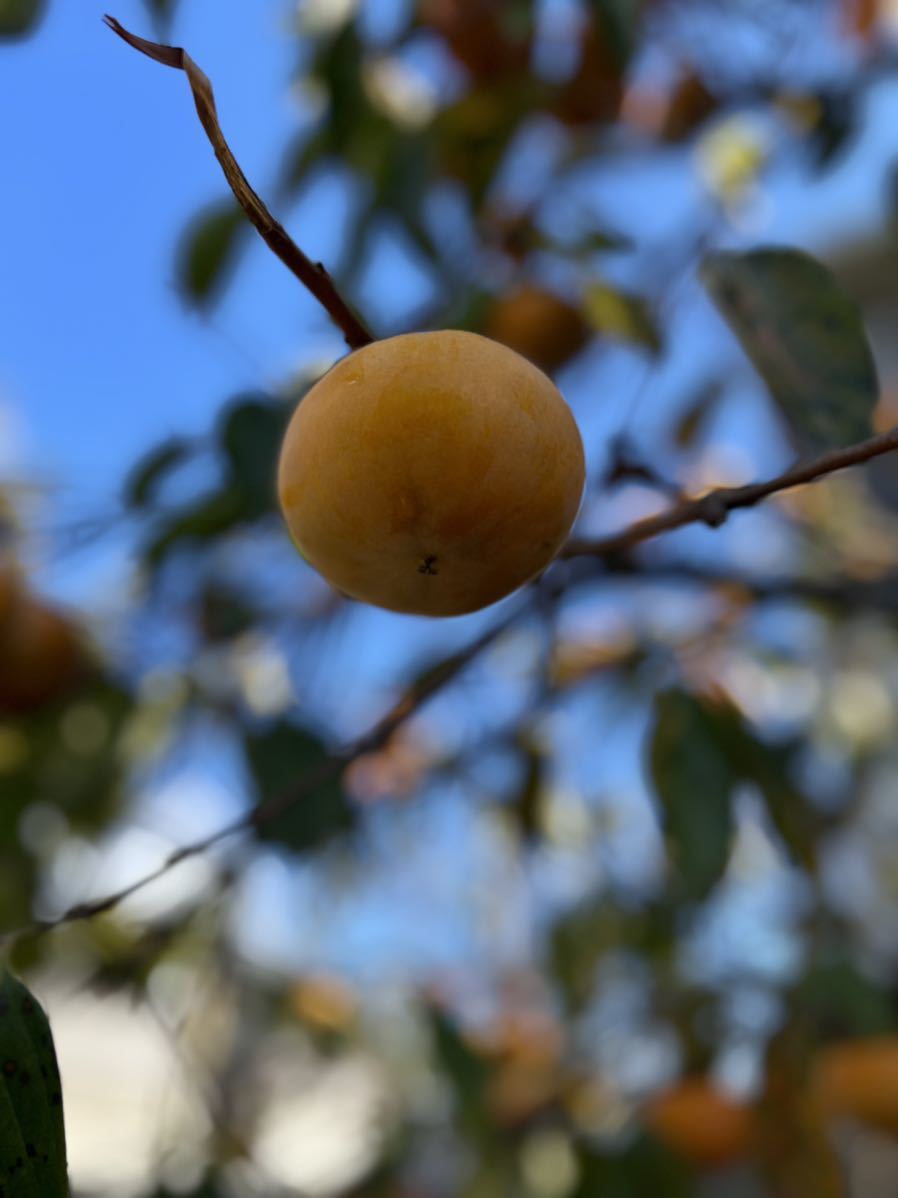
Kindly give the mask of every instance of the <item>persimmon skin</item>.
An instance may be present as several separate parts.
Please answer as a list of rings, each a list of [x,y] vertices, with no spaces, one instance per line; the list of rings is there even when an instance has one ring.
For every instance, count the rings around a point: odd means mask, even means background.
[[[881,1036],[869,1039],[833,1044],[823,1049],[815,1063],[813,1089],[826,1113],[831,1116],[852,1118],[890,1133],[898,1135],[898,1036]]]
[[[551,380],[517,353],[475,333],[447,330],[406,334],[373,343],[341,359],[304,397],[289,423],[279,463],[278,492],[286,523],[301,554],[337,589],[354,598],[395,611],[436,616],[462,615],[496,602],[544,570],[564,542],[579,508],[585,474],[582,442],[572,413]]]
[[[0,637],[0,715],[20,715],[30,713],[56,701],[70,689],[76,680],[82,661],[81,649],[77,633],[68,618],[61,613],[26,594],[22,599]]]
[[[644,1110],[645,1125],[667,1147],[699,1169],[708,1170],[731,1165],[750,1154],[754,1139],[754,1117],[751,1107],[730,1097],[705,1078],[696,1077],[686,1079],[652,1099]]]

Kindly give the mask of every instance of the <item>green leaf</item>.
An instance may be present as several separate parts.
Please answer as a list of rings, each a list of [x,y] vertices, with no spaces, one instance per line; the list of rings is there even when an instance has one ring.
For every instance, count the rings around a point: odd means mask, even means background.
[[[657,697],[650,743],[650,766],[663,829],[674,869],[687,896],[695,901],[705,898],[724,874],[729,857],[733,827],[731,799],[736,779],[722,742],[713,709],[682,690],[671,689]]]
[[[570,1198],[646,1198],[650,1195],[666,1198],[696,1198],[696,1185],[690,1170],[679,1158],[647,1135],[642,1135],[620,1152],[602,1152],[591,1146],[584,1146],[578,1158],[580,1178]]]
[[[310,731],[288,721],[281,721],[260,732],[247,734],[244,741],[244,749],[260,804],[285,794],[302,782],[303,777],[319,768],[329,755],[324,743]],[[276,819],[259,827],[258,834],[263,839],[281,844],[296,852],[305,852],[319,847],[349,831],[355,823],[356,813],[346,797],[339,780],[330,780],[295,803]]]
[[[154,502],[159,488],[171,471],[179,465],[190,455],[192,448],[190,442],[182,438],[173,437],[160,444],[138,462],[126,480],[124,491],[124,500],[127,506],[133,508],[146,507]]]
[[[24,985],[4,969],[0,975],[0,1173],[4,1188],[19,1198],[67,1198],[68,1188],[61,1083],[49,1022],[43,1010]]]
[[[856,966],[844,958],[836,958],[814,965],[796,987],[796,998],[805,1017],[814,1016],[816,1026],[828,1035],[847,1038],[890,1034],[894,1028],[894,1013],[888,995],[883,992],[883,988],[858,970]]]
[[[207,207],[192,220],[183,237],[178,252],[176,270],[179,286],[188,300],[200,306],[209,304],[216,299],[236,261],[242,232],[248,227],[241,210],[231,199]]]
[[[485,1114],[483,1109],[486,1089],[490,1074],[490,1065],[467,1044],[453,1020],[438,1006],[431,1004],[427,1009],[438,1071],[447,1078],[453,1089],[458,1117],[462,1125],[473,1133],[483,1126]]]
[[[144,560],[150,568],[158,568],[172,551],[185,545],[191,545],[208,541],[233,530],[249,518],[246,507],[244,495],[239,488],[232,485],[207,494],[163,522],[144,550]]]
[[[219,431],[220,444],[227,462],[232,484],[243,493],[248,518],[259,517],[275,507],[275,481],[278,457],[289,414],[286,406],[273,403],[269,399],[241,398],[229,406],[224,412]]]
[[[625,341],[644,347],[654,354],[660,353],[662,346],[661,336],[645,300],[637,296],[600,281],[589,283],[584,293],[583,308],[586,318],[597,331],[613,339]]]
[[[771,247],[744,253],[715,253],[705,259],[699,272],[704,285],[777,402],[794,437],[803,448],[822,450],[842,446],[871,436],[871,416],[879,394],[876,368],[858,307],[843,292],[828,269],[806,253],[792,249]]]
[[[45,0],[0,0],[0,38],[15,37],[22,36],[34,31],[44,14],[46,5]]]

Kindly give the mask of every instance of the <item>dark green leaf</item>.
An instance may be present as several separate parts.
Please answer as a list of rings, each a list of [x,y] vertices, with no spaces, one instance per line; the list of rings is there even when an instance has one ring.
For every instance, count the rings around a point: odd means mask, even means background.
[[[196,304],[208,304],[217,297],[235,263],[240,246],[240,236],[248,227],[242,212],[233,201],[228,200],[206,208],[193,219],[185,233],[178,251],[177,266],[177,280],[187,299]]]
[[[764,248],[746,253],[716,253],[706,258],[701,268],[702,281],[780,407],[792,434],[802,447],[820,450],[848,444],[871,435],[871,417],[878,395],[876,368],[858,307],[840,289],[831,271],[806,253],[789,248]]]
[[[244,749],[260,803],[287,793],[302,782],[303,777],[318,769],[328,756],[325,744],[309,730],[283,720],[261,732],[246,735]],[[330,780],[295,803],[279,817],[259,828],[259,837],[284,845],[294,851],[303,852],[317,848],[351,829],[355,821],[355,810],[349,803],[338,780]]]
[[[731,798],[736,779],[720,737],[714,710],[683,690],[672,689],[658,696],[650,744],[650,763],[655,792],[660,808],[660,816],[673,867],[686,895],[697,900],[706,897],[725,871],[729,857],[733,828]]]
[[[814,1017],[814,1027],[826,1035],[841,1038],[864,1036],[886,1035],[894,1030],[894,1011],[881,986],[845,959],[835,959],[814,966],[798,984],[796,996],[803,1017]]]
[[[37,26],[45,12],[46,0],[0,0],[0,38],[21,36],[32,32]]]
[[[603,1152],[586,1145],[578,1156],[580,1179],[570,1198],[655,1198],[696,1198],[696,1185],[690,1171],[681,1160],[648,1136],[642,1136],[619,1152]]]
[[[18,1198],[68,1198],[68,1186],[61,1084],[51,1032],[45,1013],[24,985],[4,969],[0,978],[0,1173],[4,1187]]]
[[[857,104],[855,95],[846,90],[831,90],[816,96],[820,106],[820,115],[810,135],[810,146],[816,167],[821,170],[835,165],[854,138],[858,124]]]
[[[125,502],[129,507],[136,508],[146,507],[154,501],[159,488],[170,472],[183,462],[191,454],[191,443],[182,438],[171,438],[158,446],[140,460],[127,478],[124,491]]]
[[[445,1011],[434,1004],[427,1009],[439,1072],[447,1078],[454,1092],[459,1117],[462,1123],[473,1131],[480,1125],[483,1118],[483,1102],[490,1071],[488,1063],[467,1044],[455,1024]]]
[[[714,381],[700,388],[679,414],[674,430],[674,440],[678,447],[685,449],[691,448],[702,434],[715,411],[722,394],[722,388],[720,382]]]
[[[268,399],[247,398],[239,400],[229,406],[224,413],[220,428],[219,439],[227,461],[232,484],[242,492],[248,517],[255,518],[273,509],[275,504],[275,482],[278,457],[289,413],[286,406],[274,403]]]
[[[626,67],[636,48],[637,38],[643,6],[642,0],[587,0],[588,6],[594,14],[599,28],[611,47],[621,68]]]
[[[232,485],[203,496],[191,505],[185,507],[163,522],[144,550],[144,561],[152,568],[157,568],[174,549],[207,541],[232,530],[253,517],[256,513],[248,513],[244,495],[238,487]]]

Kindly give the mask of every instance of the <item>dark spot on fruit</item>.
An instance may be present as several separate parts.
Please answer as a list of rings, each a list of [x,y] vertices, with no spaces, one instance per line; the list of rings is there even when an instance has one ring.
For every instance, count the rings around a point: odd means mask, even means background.
[[[418,567],[418,572],[422,574],[435,576],[440,572],[437,565],[438,559],[435,555],[426,555],[421,561]]]

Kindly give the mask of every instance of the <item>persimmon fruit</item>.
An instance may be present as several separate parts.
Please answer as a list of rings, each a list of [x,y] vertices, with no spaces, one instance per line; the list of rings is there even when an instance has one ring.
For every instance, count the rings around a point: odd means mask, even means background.
[[[487,315],[485,330],[488,336],[521,354],[548,373],[558,370],[581,350],[589,339],[589,328],[583,316],[576,307],[555,293],[532,283],[526,283],[494,301]]]
[[[0,631],[0,714],[25,714],[49,704],[64,695],[74,683],[82,663],[82,654],[78,634],[70,620],[61,612],[26,593],[16,605],[9,619]]]
[[[750,1154],[754,1140],[754,1117],[751,1107],[729,1096],[707,1078],[694,1077],[685,1079],[650,1100],[644,1109],[644,1121],[648,1129],[669,1149],[699,1169],[713,1169],[736,1163]]]
[[[584,449],[573,415],[552,381],[524,357],[488,338],[461,330],[406,334],[375,342],[341,359],[302,399],[288,426],[279,462],[278,493],[287,526],[302,555],[337,589],[354,598],[395,611],[444,617],[471,612],[498,601],[541,572],[557,554],[577,514],[584,482]]]
[[[868,1039],[834,1044],[822,1049],[815,1063],[813,1078],[813,1088],[825,1112],[832,1117],[847,1117],[898,1135],[898,1036],[881,1036]]]

